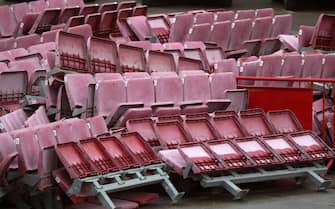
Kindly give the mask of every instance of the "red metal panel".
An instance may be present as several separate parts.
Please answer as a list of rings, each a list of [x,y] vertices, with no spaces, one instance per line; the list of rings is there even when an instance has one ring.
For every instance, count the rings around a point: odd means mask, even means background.
[[[263,111],[268,111],[282,109],[289,109],[294,112],[297,117],[301,123],[305,130],[312,130],[312,111],[313,93],[312,89],[308,88],[287,88],[265,87],[247,87],[249,94],[249,108],[261,108],[265,110]]]

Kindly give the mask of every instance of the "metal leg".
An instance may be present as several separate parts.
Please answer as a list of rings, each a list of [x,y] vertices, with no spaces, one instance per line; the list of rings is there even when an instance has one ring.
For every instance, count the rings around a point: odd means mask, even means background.
[[[167,176],[167,177],[163,179],[165,180],[161,182],[161,184],[171,199],[174,203],[178,201],[178,200],[182,198],[185,193],[183,192],[178,192],[175,187]]]
[[[318,191],[323,191],[327,190],[327,189],[331,183],[331,181],[323,179],[321,176],[313,171],[308,171],[307,173],[309,178],[315,183],[316,183],[318,187]]]
[[[117,209],[117,208],[110,198],[106,192],[102,191],[100,192],[98,192],[97,196],[99,200],[106,209]]]
[[[223,180],[222,183],[221,183],[224,188],[234,196],[234,199],[239,200],[239,199],[243,199],[243,198],[249,191],[249,189],[243,189],[239,188],[236,184],[229,180]]]

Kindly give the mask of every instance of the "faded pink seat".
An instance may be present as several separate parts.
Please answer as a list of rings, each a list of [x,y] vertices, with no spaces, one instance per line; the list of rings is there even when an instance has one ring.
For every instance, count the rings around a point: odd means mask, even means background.
[[[18,23],[14,14],[11,10],[11,8],[7,5],[3,5],[1,6],[0,7],[0,36],[3,37],[8,37],[16,35],[16,33],[18,29]]]
[[[93,73],[104,73],[102,72],[109,73],[113,73],[118,72],[119,68],[119,61],[117,51],[117,47],[115,42],[108,40],[100,39],[92,37],[88,39],[88,51],[90,56],[89,57],[90,68]]]
[[[242,20],[237,20],[232,23],[231,36],[229,43],[229,45],[228,49],[232,50],[241,49],[242,45],[245,40],[249,39],[252,28],[252,20],[250,19],[244,19]]]
[[[108,2],[106,3],[102,3],[100,4],[98,12],[102,14],[103,16],[103,13],[110,11],[115,11],[117,10],[118,2]]]
[[[188,33],[186,36],[185,41],[201,41],[205,42],[209,37],[211,26],[209,23],[205,23],[201,24],[193,24]]]
[[[169,40],[169,42],[183,42],[185,39],[187,34],[193,23],[193,15],[191,14],[181,14],[175,16],[175,21],[171,26]]]
[[[48,115],[47,117],[46,111],[44,107],[45,106],[40,106],[25,122],[25,126],[30,127],[32,127],[44,124],[48,124],[49,122]]]
[[[85,112],[86,112],[86,110],[88,99],[88,88],[90,84],[94,84],[96,82],[91,74],[66,74],[64,80],[65,87],[69,101],[70,106],[74,115],[79,115]]]
[[[215,22],[230,21],[232,21],[234,19],[235,13],[232,11],[220,11],[216,13],[216,17]]]
[[[250,39],[262,39],[270,37],[272,28],[272,17],[259,17],[261,18],[256,18],[253,23],[253,27],[251,33]]]
[[[251,10],[237,10],[235,14],[235,18],[236,20],[247,19],[254,19],[255,15],[255,10],[249,9]]]
[[[272,8],[263,8],[259,9],[256,9],[255,12],[255,16],[256,18],[261,17],[270,17],[274,16],[274,9]]]
[[[284,15],[277,15],[274,17],[273,24],[272,28],[271,37],[276,37],[281,34],[288,34],[290,31],[292,27],[292,23],[293,19],[291,14],[288,14]]]
[[[141,48],[131,46],[123,44],[120,44],[118,53],[120,62],[121,71],[124,72],[142,72],[146,71],[145,57],[145,53],[143,49]]]
[[[30,10],[27,2],[23,2],[21,3],[17,3],[12,5],[12,9],[18,23],[20,23],[25,15],[26,15],[26,13],[30,12]]]
[[[0,52],[3,51],[9,50],[14,48],[16,40],[14,37],[9,37],[11,38],[1,38],[0,41]]]
[[[26,49],[30,47],[31,46],[36,45],[41,43],[41,37],[37,34],[32,34],[28,35],[22,36],[16,38],[16,48],[24,48]]]
[[[148,52],[147,63],[147,70],[150,72],[160,72],[169,71],[176,72],[176,63],[175,63],[173,55],[168,53],[156,51],[150,51]]]
[[[231,21],[224,21],[220,22],[216,22],[212,25],[212,29],[208,39],[208,42],[212,42],[217,44],[218,46],[222,47],[222,49],[226,50],[228,49],[229,41],[231,33]]]

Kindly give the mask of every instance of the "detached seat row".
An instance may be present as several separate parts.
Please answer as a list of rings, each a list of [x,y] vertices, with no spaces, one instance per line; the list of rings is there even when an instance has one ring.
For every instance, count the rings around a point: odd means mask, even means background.
[[[268,77],[310,78],[335,78],[333,67],[335,63],[335,54],[322,54],[318,51],[307,51],[302,54],[296,53],[297,52],[276,55],[276,54],[266,56],[262,56],[258,58],[254,57],[250,57],[241,61],[240,64],[240,71],[239,75],[249,76]],[[295,86],[299,83],[287,82],[263,81],[242,81],[241,79],[240,84],[250,85],[281,86]]]
[[[202,24],[193,23],[193,14],[182,14],[180,15],[176,15],[176,21],[170,26],[168,23],[164,24],[164,16],[144,17],[145,16],[131,17],[127,19],[127,23],[136,35],[139,40],[157,39],[162,43],[170,42],[201,41],[210,43],[214,43],[226,50],[238,50],[257,43],[256,47],[260,47],[261,43],[276,39],[279,34],[288,34],[291,28],[292,22],[292,15],[280,15],[273,17],[266,17],[256,18],[255,20],[249,19],[242,19],[233,21],[229,20],[212,23],[200,23]],[[163,39],[159,37],[168,37],[168,39]],[[162,30],[166,30],[163,34]]]
[[[126,179],[123,180],[124,184],[118,185],[111,184],[107,191],[113,191],[128,190],[132,188],[160,182],[169,186],[166,190],[170,189],[174,191],[168,195],[174,200],[178,199],[183,195],[176,191],[169,179],[168,175],[162,170],[163,166],[160,160],[139,134],[135,133],[124,133],[120,136],[111,136],[102,117],[96,117],[85,120],[74,118],[17,130],[10,132],[0,134],[0,140],[2,144],[0,151],[1,169],[2,173],[1,177],[2,183],[0,186],[5,188],[9,184],[13,184],[26,176],[36,176],[38,180],[30,185],[32,190],[43,192],[47,191],[58,184],[60,188],[66,192],[70,189],[72,182],[87,178],[88,177],[100,179],[101,175],[111,175],[107,178],[117,178],[122,172],[134,181],[138,175],[131,175],[134,171],[139,175],[147,177],[138,179],[138,183],[129,186]],[[89,197],[95,196],[95,192],[89,193],[78,192],[77,194],[69,195],[70,199],[76,203],[84,200]],[[19,174],[18,178],[13,180],[7,181],[6,177],[8,172],[15,172],[16,170]],[[137,199],[145,198],[145,196],[141,195]],[[105,191],[100,191],[96,188],[99,193],[103,193]],[[104,201],[108,201],[105,196]]]
[[[54,0],[46,1],[40,0],[27,3],[21,3],[10,6],[1,6],[0,8],[1,20],[7,20],[4,22],[0,22],[0,33],[1,37],[5,37],[16,36],[17,34],[40,33],[50,30],[51,25],[54,25],[60,23],[65,23],[71,16],[81,15],[85,16],[89,14],[100,12],[119,10],[127,8],[132,8],[136,6],[136,2],[132,1],[127,1],[119,4],[116,2],[100,4],[90,4],[86,5],[83,1],[79,0],[70,1]]]
[[[135,118],[143,116],[160,115],[168,115],[183,112],[212,112],[219,109],[224,110],[225,108],[236,110],[244,109],[247,105],[247,91],[243,89],[236,89],[236,81],[233,73],[218,73],[210,75],[200,71],[186,72],[180,75],[173,73],[154,73],[150,76],[146,73],[125,73],[123,77],[119,74],[107,73],[95,74],[95,77],[89,74],[67,74],[64,81],[66,93],[69,103],[68,111],[74,115],[81,115],[85,118],[85,113],[91,113],[92,109],[95,115],[101,115],[105,117],[109,126],[124,126],[126,121],[130,118]],[[91,87],[95,85],[95,89]],[[58,95],[63,95],[59,92]]]

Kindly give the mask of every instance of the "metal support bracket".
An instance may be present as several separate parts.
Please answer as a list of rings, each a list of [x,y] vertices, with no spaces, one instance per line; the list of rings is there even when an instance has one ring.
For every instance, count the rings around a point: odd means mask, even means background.
[[[264,170],[260,172],[248,173],[236,175],[232,174],[223,176],[211,177],[206,175],[202,175],[200,182],[201,186],[206,187],[216,187],[221,186],[223,187],[234,196],[234,199],[241,199],[250,191],[247,189],[243,189],[239,188],[236,184],[257,182],[265,181],[282,179],[291,178],[304,178],[309,177],[317,186],[319,191],[323,191],[327,189],[331,182],[331,181],[323,179],[319,174],[325,173],[327,172],[327,168],[323,166],[315,166],[311,167],[293,168],[268,171]]]
[[[89,177],[81,179],[76,179],[72,184],[67,193],[68,195],[72,195],[79,194],[81,190],[82,184],[90,185],[91,189],[92,195],[96,195],[99,200],[106,209],[116,209],[115,205],[108,195],[109,192],[116,192],[148,185],[157,183],[161,183],[161,184],[173,202],[178,201],[184,194],[177,191],[175,187],[170,180],[167,174],[163,169],[165,166],[165,164],[156,164],[142,167],[115,172],[97,176]],[[104,184],[100,184],[100,179],[110,179],[112,183]],[[150,171],[150,175],[146,175],[146,171]],[[122,179],[122,176],[127,176],[127,179]]]

